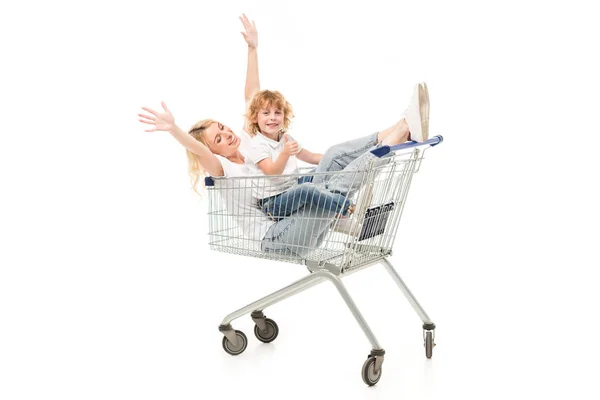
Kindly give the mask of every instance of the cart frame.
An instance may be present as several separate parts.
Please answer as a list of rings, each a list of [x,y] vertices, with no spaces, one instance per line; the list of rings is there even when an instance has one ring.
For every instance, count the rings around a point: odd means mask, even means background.
[[[386,269],[422,321],[423,337],[427,358],[431,358],[435,340],[435,325],[387,258],[391,255],[402,213],[413,175],[419,170],[425,151],[443,141],[442,136],[436,136],[424,142],[410,142],[390,147],[384,146],[371,151],[376,157],[361,174],[356,174],[357,192],[347,196],[347,201],[355,203],[354,213],[351,218],[333,218],[330,227],[317,248],[301,248],[296,252],[270,253],[263,251],[259,242],[246,239],[237,221],[244,217],[227,205],[224,191],[240,190],[256,192],[256,188],[264,188],[272,177],[216,178],[207,178],[205,183],[209,194],[209,243],[212,250],[305,265],[309,271],[308,275],[227,315],[218,327],[224,337],[222,343],[224,350],[231,355],[241,354],[247,346],[247,338],[243,332],[233,329],[231,322],[249,313],[255,324],[254,334],[259,340],[266,343],[274,341],[280,331],[275,321],[266,317],[263,311],[268,307],[326,281],[333,283],[372,346],[371,351],[362,368],[362,380],[371,387],[380,380],[385,352],[381,346],[343,283],[341,278],[376,264],[383,264]],[[316,176],[313,172],[304,172],[297,177]],[[312,218],[330,218],[313,214]],[[327,172],[331,176],[344,172]],[[310,203],[302,206],[302,208],[312,207]]]

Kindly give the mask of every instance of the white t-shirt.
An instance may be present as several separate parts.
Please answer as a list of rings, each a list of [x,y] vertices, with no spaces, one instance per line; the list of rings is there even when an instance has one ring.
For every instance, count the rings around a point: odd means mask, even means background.
[[[251,187],[255,186],[251,177],[255,173],[253,164],[247,155],[250,138],[244,131],[239,137],[241,141],[239,151],[245,158],[246,162],[243,164],[234,163],[223,157],[216,155],[222,166],[224,171],[224,176],[228,178],[235,177],[241,177],[238,179],[218,179],[214,181],[225,204],[229,214],[234,215],[238,225],[247,239],[259,241],[263,239],[267,231],[274,223],[272,220],[265,216],[262,212],[256,205],[256,200],[253,196]]]
[[[281,141],[276,141],[269,138],[259,132],[251,141],[251,149],[249,155],[250,161],[255,164],[267,158],[271,158],[272,162],[276,160],[284,149],[285,141],[282,136]],[[254,191],[254,196],[259,199],[262,199],[276,195],[283,192],[293,186],[296,182],[297,178],[293,177],[278,176],[274,176],[268,179],[263,179],[257,180],[257,184]],[[290,156],[281,175],[298,174],[297,160],[295,156]],[[254,172],[255,175],[265,175],[263,171],[256,166]],[[299,150],[302,151],[302,146],[298,144]],[[290,140],[294,140],[289,134]]]

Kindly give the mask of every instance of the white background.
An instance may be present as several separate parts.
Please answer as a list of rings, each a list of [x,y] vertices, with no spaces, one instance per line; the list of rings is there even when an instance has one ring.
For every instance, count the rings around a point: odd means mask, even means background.
[[[23,2],[0,6],[1,67],[0,206],[0,399],[68,399],[345,398],[385,399],[597,397],[598,351],[598,173],[600,66],[597,60],[598,21],[587,2],[355,1],[145,1],[59,2]],[[189,188],[184,149],[166,133],[144,133],[136,115],[142,105],[157,108],[164,99],[184,130],[203,117],[221,120],[238,132],[242,123],[246,52],[238,16],[244,11],[259,28],[259,61],[262,87],[280,90],[295,107],[293,134],[312,151],[324,151],[329,145],[389,127],[406,107],[414,82],[426,80],[431,92],[431,134],[444,134],[444,144],[430,150],[411,188],[392,262],[438,327],[433,359],[425,359],[419,320],[381,265],[347,278],[348,287],[386,352],[383,376],[376,388],[365,387],[359,371],[371,347],[332,287],[324,284],[266,310],[280,324],[280,337],[269,346],[255,340],[249,316],[233,322],[250,338],[246,353],[233,359],[223,351],[217,326],[226,314],[306,274],[304,268],[208,251],[206,205]]]

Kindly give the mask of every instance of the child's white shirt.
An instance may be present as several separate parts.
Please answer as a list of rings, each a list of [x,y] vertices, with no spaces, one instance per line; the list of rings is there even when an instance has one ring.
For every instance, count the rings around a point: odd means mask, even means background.
[[[259,133],[251,140],[251,149],[249,154],[250,160],[256,167],[255,175],[266,175],[256,164],[269,157],[274,162],[283,151],[285,144],[285,139],[281,138],[279,142],[269,138]],[[262,179],[258,180],[259,184],[254,186],[254,196],[259,199],[263,199],[269,197],[282,193],[297,183],[297,177],[275,176],[269,179]],[[295,156],[290,156],[281,175],[298,174],[297,160]],[[298,143],[298,150],[302,151],[302,146]],[[290,136],[288,135],[290,140],[295,140]]]

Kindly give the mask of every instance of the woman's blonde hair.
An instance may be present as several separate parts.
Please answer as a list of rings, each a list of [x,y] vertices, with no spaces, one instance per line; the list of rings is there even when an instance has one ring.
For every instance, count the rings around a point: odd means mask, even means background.
[[[292,106],[279,91],[262,90],[255,93],[248,105],[246,114],[245,115],[245,130],[252,136],[254,136],[261,131],[257,122],[250,122],[253,121],[257,121],[258,114],[262,108],[263,109],[273,106],[282,110],[284,114],[284,122],[282,131],[286,131],[291,123],[291,120],[294,116]]]
[[[201,194],[198,187],[203,187],[203,181],[200,180],[207,175],[204,169],[200,163],[197,155],[187,150],[186,151],[188,162],[188,172],[192,186],[192,187],[196,193]],[[206,129],[216,122],[216,121],[209,119],[205,119],[194,124],[188,132],[192,137],[203,144],[208,147],[208,143],[206,141],[204,136]]]

